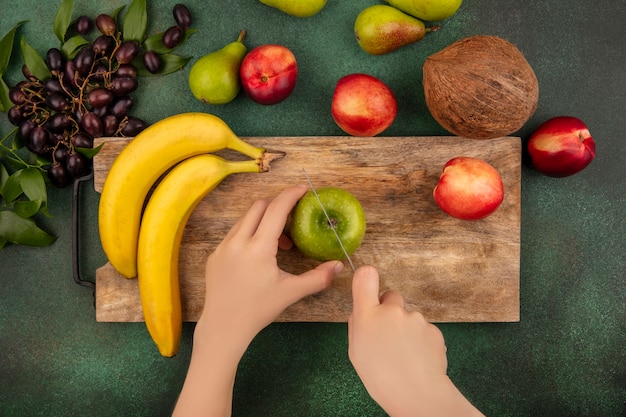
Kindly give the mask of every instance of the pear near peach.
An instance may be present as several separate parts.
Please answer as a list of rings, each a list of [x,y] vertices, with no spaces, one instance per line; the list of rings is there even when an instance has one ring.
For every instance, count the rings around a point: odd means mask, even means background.
[[[289,15],[302,18],[310,17],[316,15],[323,9],[326,4],[327,0],[260,0],[261,3],[279,10]]]
[[[381,55],[389,53],[403,47],[414,43],[424,38],[427,33],[432,31],[438,29],[438,25],[428,29],[423,22],[391,6],[379,4],[368,7],[361,11],[355,20],[354,31],[357,42],[364,51],[372,55]]]
[[[410,15],[426,21],[440,21],[448,18],[455,14],[462,4],[462,0],[384,0],[390,5]]]
[[[241,84],[238,72],[242,61],[247,52],[247,48],[243,42],[247,31],[242,29],[236,41],[231,42],[222,48],[207,54],[197,60],[191,68],[188,79],[189,87],[195,98],[206,104],[225,104],[230,102],[236,98],[241,88]]]

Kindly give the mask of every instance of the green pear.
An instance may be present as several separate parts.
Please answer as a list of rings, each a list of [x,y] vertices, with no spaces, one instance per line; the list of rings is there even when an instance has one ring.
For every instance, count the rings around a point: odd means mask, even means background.
[[[205,103],[212,104],[224,104],[233,100],[238,94],[241,88],[239,73],[241,63],[247,51],[246,47],[243,43],[246,31],[242,30],[237,40],[228,44],[221,49],[210,53],[200,58],[192,67],[189,74],[189,86],[194,96],[199,100]]]
[[[441,21],[455,14],[461,5],[462,0],[384,0],[392,6],[412,16],[425,21]]]
[[[293,16],[300,17],[310,17],[320,12],[328,0],[260,0],[260,2],[268,6],[273,7]]]
[[[429,31],[434,30],[434,28],[426,28],[423,22],[393,7],[386,5],[375,5],[366,8],[358,15],[355,21],[354,30],[357,41],[363,50],[372,55],[380,55],[389,53],[399,48],[416,42],[422,39]]]

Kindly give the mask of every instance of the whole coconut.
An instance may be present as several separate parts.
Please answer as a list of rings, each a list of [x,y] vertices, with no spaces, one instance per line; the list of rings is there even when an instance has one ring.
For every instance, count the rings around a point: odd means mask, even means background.
[[[476,139],[489,139],[508,135],[520,129],[536,111],[538,99],[538,82],[534,72],[522,53],[514,45],[503,39],[495,36],[479,35],[459,40],[426,59],[423,68],[423,83],[426,103],[433,117],[448,131],[458,136]]]

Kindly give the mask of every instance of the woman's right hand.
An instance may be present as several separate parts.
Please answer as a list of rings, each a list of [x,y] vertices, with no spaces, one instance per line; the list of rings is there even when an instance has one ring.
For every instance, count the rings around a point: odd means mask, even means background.
[[[349,337],[349,358],[371,397],[391,416],[437,415],[456,416],[483,415],[471,405],[456,388],[446,373],[447,367],[446,348],[443,336],[437,327],[427,322],[421,313],[406,311],[402,294],[395,291],[387,291],[379,297],[379,274],[373,266],[363,266],[355,272],[352,285],[353,301],[353,312],[348,321]]]

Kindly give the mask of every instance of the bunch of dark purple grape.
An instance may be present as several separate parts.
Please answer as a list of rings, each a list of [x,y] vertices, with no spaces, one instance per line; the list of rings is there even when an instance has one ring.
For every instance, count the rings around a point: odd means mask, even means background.
[[[19,127],[17,134],[29,151],[50,161],[47,172],[52,183],[58,187],[65,187],[72,179],[87,175],[91,170],[91,157],[93,153],[93,138],[105,136],[135,136],[148,125],[142,120],[129,114],[135,102],[131,94],[138,88],[138,71],[136,58],[140,58],[146,70],[156,75],[162,70],[158,54],[151,50],[142,51],[138,41],[125,41],[114,19],[106,14],[99,14],[95,20],[95,25],[100,34],[90,43],[81,48],[71,59],[66,59],[58,48],[51,48],[46,52],[45,63],[52,76],[42,81],[36,77],[23,65],[22,70],[25,79],[10,89],[9,96],[14,105],[8,112],[10,122]],[[191,15],[185,6],[179,4],[174,7],[174,14],[177,24],[163,33],[162,42],[169,49],[179,44],[191,22]],[[92,31],[94,21],[85,15],[75,21],[75,30],[82,35]]]

